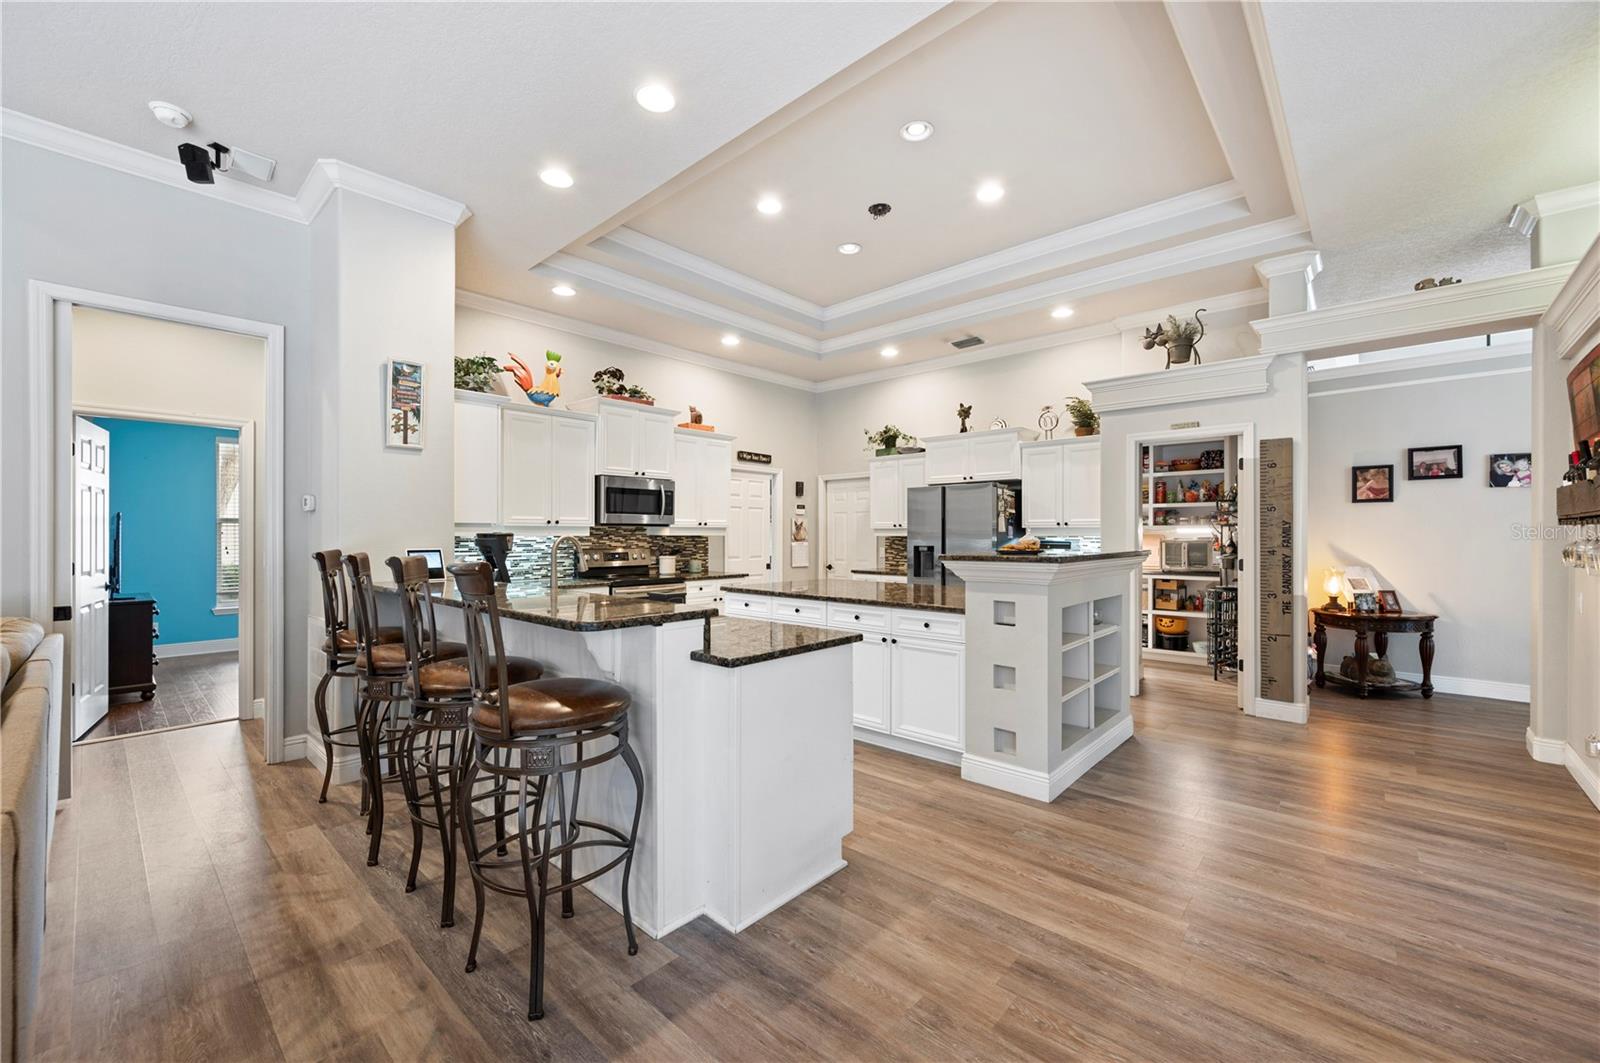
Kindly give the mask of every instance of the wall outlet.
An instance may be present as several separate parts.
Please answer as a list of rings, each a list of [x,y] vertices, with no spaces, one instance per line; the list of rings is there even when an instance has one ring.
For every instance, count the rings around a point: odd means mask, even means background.
[[[310,513],[315,511],[317,502],[315,494],[303,494],[301,501],[301,507],[303,512]]]
[[[1587,755],[1592,758],[1600,758],[1600,735],[1596,735],[1592,734],[1586,739]]]

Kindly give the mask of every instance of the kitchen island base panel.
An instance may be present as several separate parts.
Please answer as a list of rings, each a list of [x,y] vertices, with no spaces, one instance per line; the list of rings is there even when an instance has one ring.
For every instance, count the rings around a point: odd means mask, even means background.
[[[1054,770],[1048,773],[1030,770],[1010,762],[968,753],[961,756],[961,779],[1042,802],[1051,802],[1108,754],[1134,735],[1131,713],[1123,712],[1093,730],[1092,736],[1073,744],[1066,760]]]
[[[856,726],[854,730],[854,739],[884,749],[954,766],[958,766],[962,762],[963,752],[901,737],[882,731]]]

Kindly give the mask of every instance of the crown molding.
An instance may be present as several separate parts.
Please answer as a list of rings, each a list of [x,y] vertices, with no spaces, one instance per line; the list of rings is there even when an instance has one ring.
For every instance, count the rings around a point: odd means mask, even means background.
[[[701,282],[737,298],[743,298],[816,329],[823,328],[827,308],[672,245],[623,226],[593,241],[588,247],[649,267],[661,269],[673,275]]]
[[[1378,349],[1385,346],[1408,345],[1456,336],[1529,327],[1548,310],[1574,268],[1572,262],[1486,279],[1262,319],[1250,324],[1260,338],[1263,354],[1302,353],[1328,355]]]
[[[1085,382],[1084,386],[1090,391],[1096,411],[1102,414],[1179,403],[1204,402],[1223,398],[1263,394],[1270,388],[1269,372],[1276,355],[1258,355],[1185,368],[1177,372],[1162,370]]]
[[[1272,127],[1285,179],[1295,213],[1302,218],[1308,217],[1282,98],[1260,0],[1243,0],[1240,5]]]
[[[1307,285],[1312,283],[1322,270],[1323,266],[1319,251],[1308,250],[1292,254],[1279,256],[1256,263],[1255,269],[1259,277],[1267,283],[1279,277],[1301,275]]]
[[[0,109],[0,136],[171,187],[304,224],[312,222],[335,190],[343,189],[457,226],[472,213],[464,204],[335,159],[319,159],[309,171],[298,193],[292,196],[225,175],[209,186],[188,181],[181,162],[9,109]]]
[[[1507,225],[1525,237],[1531,237],[1541,219],[1576,210],[1600,208],[1600,181],[1584,184],[1537,195],[1513,207]]]
[[[1570,276],[1551,302],[1541,323],[1546,329],[1550,343],[1547,349],[1564,358],[1575,358],[1586,352],[1600,325],[1600,239],[1592,242],[1581,260],[1572,266]]]
[[[855,374],[817,383],[812,387],[816,392],[823,393],[874,383],[899,377],[912,376],[958,366],[967,366],[1071,344],[1117,336],[1120,332],[1114,324],[1108,322],[1039,336],[1020,339],[978,349]]]
[[[1195,299],[1139,314],[1124,315],[1113,319],[1114,327],[1123,332],[1140,330],[1147,327],[1152,320],[1161,320],[1170,315],[1192,317],[1198,308],[1212,316],[1211,323],[1222,323],[1224,316],[1256,307],[1265,307],[1268,303],[1267,291],[1256,288],[1217,296]]]
[[[683,348],[621,330],[553,313],[479,293],[457,289],[455,302],[458,307],[465,307],[545,327],[676,361],[714,369],[803,391],[814,392],[818,386],[812,381]]]

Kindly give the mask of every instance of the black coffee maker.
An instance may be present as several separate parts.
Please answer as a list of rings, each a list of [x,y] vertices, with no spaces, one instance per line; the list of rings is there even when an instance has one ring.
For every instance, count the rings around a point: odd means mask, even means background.
[[[485,561],[490,564],[494,571],[494,583],[509,584],[510,576],[507,563],[514,536],[510,533],[486,533],[476,533],[474,541]]]

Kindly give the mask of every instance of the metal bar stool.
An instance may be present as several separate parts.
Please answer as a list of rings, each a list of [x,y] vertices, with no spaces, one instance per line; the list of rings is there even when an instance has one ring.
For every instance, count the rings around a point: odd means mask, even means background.
[[[357,734],[358,724],[354,722],[336,727],[331,725],[327,700],[329,686],[335,678],[355,678],[354,666],[357,649],[357,633],[350,627],[349,593],[340,550],[333,549],[314,552],[313,558],[317,566],[322,594],[326,634],[322,649],[325,656],[325,671],[316,688],[313,704],[325,753],[325,767],[319,803],[325,803],[333,769],[336,749],[364,749]],[[380,627],[376,634],[379,643],[399,643],[403,637],[401,631],[396,627]],[[366,778],[363,771],[360,813],[367,814],[369,797]]]
[[[450,566],[463,602],[473,705],[468,719],[470,752],[461,780],[457,806],[475,897],[474,927],[465,970],[474,972],[483,923],[486,890],[525,898],[529,908],[532,939],[528,1019],[542,1019],[546,900],[551,892],[561,892],[563,918],[572,915],[573,888],[622,866],[621,901],[629,955],[638,953],[628,887],[643,802],[643,774],[628,741],[630,696],[622,686],[600,680],[570,677],[508,684],[505,671],[492,668],[492,661],[505,659],[501,619],[490,567],[481,562]],[[634,779],[636,798],[632,821],[626,833],[614,826],[577,818],[582,772],[620,756]],[[485,799],[474,787],[483,775],[514,792],[516,857],[493,854],[479,844],[476,828],[486,821],[473,810]],[[573,854],[586,848],[617,849],[614,857],[578,877],[573,876]],[[550,882],[550,864],[559,857],[559,882]]]
[[[397,770],[412,823],[412,854],[405,887],[407,893],[414,891],[421,857],[424,827],[438,832],[444,868],[440,927],[453,927],[457,846],[457,822],[452,803],[466,740],[466,717],[472,701],[469,668],[464,657],[429,661],[426,646],[438,643],[434,602],[429,590],[428,563],[422,557],[389,557],[387,563],[399,592],[406,659],[404,690],[411,703],[410,721],[399,742]],[[497,675],[503,667],[507,683],[520,683],[540,678],[544,671],[537,661],[523,657],[496,658],[492,666]]]
[[[407,639],[416,636],[420,663],[463,657],[466,651],[464,644],[438,641],[435,629],[405,634],[398,642],[381,642],[376,598],[368,555],[359,552],[346,555],[343,560],[351,590],[351,612],[355,625],[357,647],[354,662],[357,685],[357,735],[363,753],[363,768],[370,795],[367,831],[369,838],[368,866],[377,865],[383,832],[383,784],[398,781],[398,748],[408,725],[407,718],[398,714],[395,706],[403,706],[410,700],[406,685],[410,663]]]

